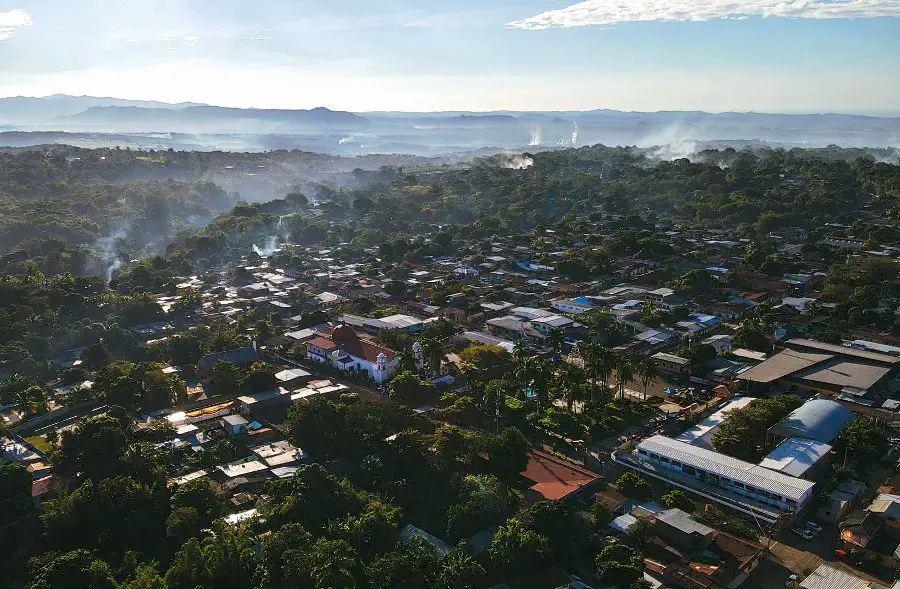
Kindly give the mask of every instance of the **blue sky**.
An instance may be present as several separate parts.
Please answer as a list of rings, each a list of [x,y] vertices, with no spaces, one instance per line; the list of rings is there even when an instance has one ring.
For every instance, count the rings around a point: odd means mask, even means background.
[[[171,101],[192,101],[233,106],[304,108],[319,106],[352,110],[579,110],[599,108],[630,110],[752,110],[764,112],[900,112],[900,0],[491,0],[259,0],[0,0],[0,96],[62,93]]]

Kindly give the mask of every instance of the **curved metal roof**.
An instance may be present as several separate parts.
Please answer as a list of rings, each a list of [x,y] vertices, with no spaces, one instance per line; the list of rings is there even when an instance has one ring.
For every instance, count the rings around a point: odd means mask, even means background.
[[[829,444],[854,418],[854,414],[848,409],[842,405],[833,401],[822,399],[814,399],[806,403],[794,411],[784,419],[769,429],[769,433],[787,438],[796,437],[810,439]]]

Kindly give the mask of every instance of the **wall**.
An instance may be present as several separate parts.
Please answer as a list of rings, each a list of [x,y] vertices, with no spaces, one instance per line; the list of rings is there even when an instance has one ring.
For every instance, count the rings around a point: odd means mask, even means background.
[[[659,459],[644,453],[640,449],[638,459],[653,464],[655,467],[676,472],[684,476],[690,477],[712,488],[720,488],[734,494],[746,497],[765,504],[781,511],[791,510],[797,512],[802,511],[809,498],[811,491],[807,493],[794,505],[791,500],[785,498],[777,499],[761,494],[765,491],[738,487],[733,484],[711,479],[709,474],[690,467],[694,472],[692,473],[670,463],[660,461]]]

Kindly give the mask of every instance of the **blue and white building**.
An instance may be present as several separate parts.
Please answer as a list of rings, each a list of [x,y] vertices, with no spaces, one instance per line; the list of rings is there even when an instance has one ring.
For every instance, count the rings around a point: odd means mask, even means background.
[[[772,523],[783,513],[801,513],[814,498],[814,482],[791,476],[706,449],[660,435],[656,435],[641,441],[631,452],[620,450],[613,455],[614,460],[645,475],[661,480],[671,485],[693,493],[718,504]]]

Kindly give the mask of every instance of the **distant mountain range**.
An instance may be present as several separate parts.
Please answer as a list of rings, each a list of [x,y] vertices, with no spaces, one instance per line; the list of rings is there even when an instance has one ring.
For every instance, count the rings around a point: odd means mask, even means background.
[[[56,119],[63,125],[75,124],[82,126],[101,127],[123,131],[156,130],[165,131],[196,127],[220,126],[230,130],[240,130],[257,125],[265,126],[267,132],[289,132],[293,127],[302,130],[306,127],[319,128],[354,128],[367,125],[368,121],[362,117],[349,112],[333,111],[323,107],[306,110],[228,108],[204,105],[171,108],[128,106],[95,106],[73,115],[63,116]]]
[[[0,98],[0,125],[14,123],[43,123],[61,116],[72,116],[94,107],[127,107],[165,109],[169,110],[195,106],[201,106],[196,103],[186,103],[174,104],[152,101],[145,101],[83,96],[73,96],[61,94],[57,94],[41,98],[22,97]]]
[[[610,110],[551,112],[506,111],[481,113],[463,112],[416,113],[390,112],[350,113],[321,107],[307,110],[231,108],[192,103],[177,104],[79,96],[56,95],[43,98],[0,98],[0,145],[29,145],[31,141],[65,141],[77,135],[84,146],[118,144],[126,137],[128,146],[247,150],[290,148],[345,155],[376,153],[400,153],[434,155],[492,148],[519,150],[580,146],[590,144],[654,146],[670,146],[667,154],[674,157],[691,152],[697,142],[751,142],[787,146],[822,146],[835,143],[843,146],[900,147],[900,119],[842,114],[766,114],[747,112],[708,113],[697,111],[630,112]]]

